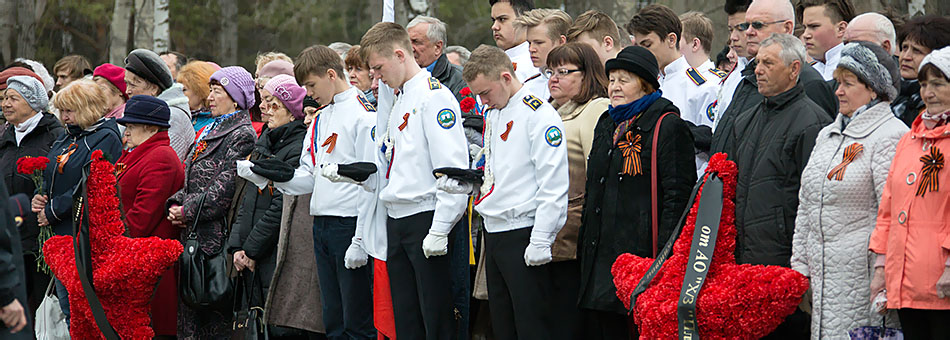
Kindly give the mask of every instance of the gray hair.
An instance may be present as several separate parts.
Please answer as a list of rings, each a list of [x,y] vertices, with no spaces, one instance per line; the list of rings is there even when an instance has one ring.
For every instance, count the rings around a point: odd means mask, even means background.
[[[466,48],[462,46],[454,45],[445,48],[444,53],[446,54],[453,53],[457,53],[459,56],[460,62],[462,65],[466,64],[471,56],[471,52]]]
[[[889,53],[893,54],[897,52],[898,47],[896,41],[897,41],[896,32],[893,23],[885,16],[875,12],[867,12],[854,17],[848,25],[850,26],[860,21],[867,20],[873,27],[878,39],[877,44],[883,44],[884,41],[890,41],[891,44]]]
[[[407,29],[423,23],[429,24],[427,31],[427,37],[431,43],[435,43],[439,41],[443,42],[443,46],[447,45],[446,24],[440,20],[434,17],[420,15],[412,19],[407,25]]]
[[[341,58],[345,59],[347,53],[352,47],[352,45],[344,42],[334,42],[327,46],[341,56]]]
[[[760,51],[765,48],[772,45],[779,45],[781,48],[779,55],[785,65],[789,65],[798,60],[802,65],[806,65],[806,50],[801,40],[793,35],[784,33],[775,33],[760,43]]]

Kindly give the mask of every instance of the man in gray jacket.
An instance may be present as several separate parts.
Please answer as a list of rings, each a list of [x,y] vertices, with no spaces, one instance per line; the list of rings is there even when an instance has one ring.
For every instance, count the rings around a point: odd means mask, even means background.
[[[736,222],[737,234],[736,259],[738,263],[790,266],[791,250],[801,174],[813,149],[818,132],[832,121],[827,113],[807,96],[798,80],[803,69],[811,69],[806,62],[806,52],[800,40],[789,34],[775,34],[761,42],[757,57],[759,62],[755,70],[759,92],[764,98],[753,109],[738,116],[730,129],[722,132],[735,141],[733,150],[726,150],[737,165],[739,172],[736,191]],[[808,338],[808,314],[798,311],[787,319],[772,335],[794,339]]]

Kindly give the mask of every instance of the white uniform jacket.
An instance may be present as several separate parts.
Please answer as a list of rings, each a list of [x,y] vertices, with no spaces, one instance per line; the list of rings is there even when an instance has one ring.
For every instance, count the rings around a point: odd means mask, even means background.
[[[663,97],[669,100],[680,109],[681,118],[698,126],[703,125],[712,128],[714,116],[715,103],[719,85],[715,80],[705,78],[702,73],[689,66],[686,58],[682,56],[665,67],[665,75],[661,75],[659,81]],[[697,175],[702,175],[708,160],[708,155],[697,152],[695,159]]]
[[[748,63],[748,59],[738,56],[736,64],[721,83],[717,96],[716,104],[714,110],[714,120],[713,131],[715,131],[718,125],[719,119],[718,119],[731,103],[736,90],[742,78],[741,73]]]
[[[462,215],[468,199],[468,195],[452,194],[436,189],[433,169],[444,167],[467,168],[469,153],[459,114],[459,104],[451,92],[425,70],[421,71],[404,83],[396,97],[386,125],[384,158],[388,158],[388,168],[381,168],[379,173],[388,177],[388,182],[379,192],[379,198],[384,202],[389,217],[402,218],[426,211],[435,210],[431,230],[447,234]]]
[[[486,112],[485,145],[485,182],[475,208],[484,219],[486,230],[490,233],[503,232],[533,226],[530,238],[545,240],[551,244],[566,221],[567,213],[569,179],[566,146],[563,142],[563,124],[559,114],[551,105],[532,94],[528,87],[522,87],[501,110],[493,109]]]
[[[549,78],[545,77],[544,74],[540,72],[522,81],[525,87],[527,87],[534,94],[543,101],[547,103],[550,98],[550,93],[548,85]]]
[[[345,164],[357,162],[374,162],[376,146],[372,134],[376,119],[376,109],[363,96],[356,87],[351,88],[334,96],[333,103],[323,109],[311,124],[305,137],[299,167],[295,170],[293,180],[274,184],[282,193],[290,195],[313,193],[310,204],[310,215],[318,216],[358,217],[360,210],[365,210],[367,206],[375,204],[373,194],[362,189],[358,186],[346,183],[334,183],[322,176],[322,167],[328,164]],[[357,236],[367,223],[366,219],[357,218]]]

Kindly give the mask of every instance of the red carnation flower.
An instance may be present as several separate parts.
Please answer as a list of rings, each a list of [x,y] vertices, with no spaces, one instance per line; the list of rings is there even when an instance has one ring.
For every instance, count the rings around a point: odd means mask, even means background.
[[[469,87],[465,87],[459,91],[459,94],[463,96],[467,96],[472,94],[472,92],[470,88]]]
[[[474,108],[475,108],[476,104],[475,98],[467,97],[460,102],[460,107],[463,112],[467,113],[471,113]]]
[[[46,157],[22,157],[17,160],[17,169],[18,173],[29,175],[33,175],[37,171],[41,173],[45,170],[50,160]]]

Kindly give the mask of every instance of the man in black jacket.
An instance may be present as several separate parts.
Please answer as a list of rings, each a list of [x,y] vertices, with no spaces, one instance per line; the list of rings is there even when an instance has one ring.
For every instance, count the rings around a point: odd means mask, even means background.
[[[757,89],[758,85],[755,70],[759,61],[757,57],[760,42],[767,38],[772,34],[779,33],[793,34],[794,30],[794,11],[791,3],[787,0],[762,0],[750,5],[746,13],[746,21],[740,25],[740,29],[744,29],[747,37],[747,52],[753,58],[740,73],[743,77],[735,91],[732,101],[719,117],[716,117],[719,121],[713,135],[710,153],[722,152],[731,148],[734,140],[726,137],[722,132],[731,130],[732,126],[741,114],[747,112],[761,102],[763,98]],[[798,79],[805,91],[807,97],[820,106],[829,118],[837,114],[838,108],[838,102],[833,89],[829,85],[814,68],[809,67],[801,69]]]
[[[800,40],[789,34],[775,34],[762,42],[757,57],[759,63],[755,70],[759,92],[764,98],[750,110],[738,116],[731,128],[722,132],[734,141],[734,149],[727,150],[739,169],[736,192],[736,220],[737,236],[736,259],[738,263],[789,266],[801,173],[807,162],[819,131],[832,121],[825,111],[806,96],[798,75],[804,70],[814,70],[806,64],[806,52]],[[769,337],[796,339],[808,337],[808,315],[798,310]]]
[[[459,92],[467,86],[462,77],[462,68],[449,62],[443,50],[446,45],[446,24],[437,18],[425,16],[416,16],[407,26],[415,60],[420,67],[425,69],[429,72],[444,85],[448,87],[460,102],[463,97]]]
[[[9,207],[8,203],[13,204],[9,197],[6,186],[0,180],[0,307],[0,319],[2,323],[0,327],[0,339],[33,339],[33,334],[31,313],[27,313],[24,307],[27,305],[25,282],[25,265],[23,259],[21,246],[19,240],[18,226],[14,219],[14,215]]]

